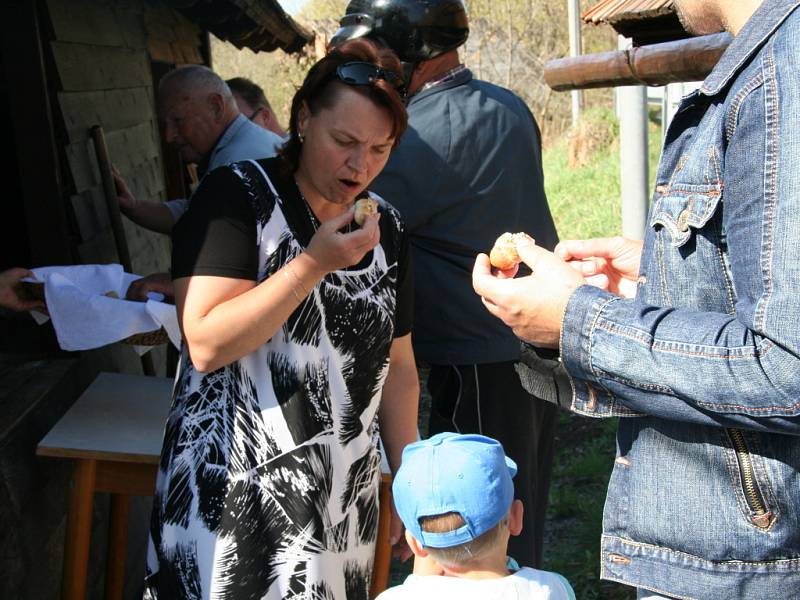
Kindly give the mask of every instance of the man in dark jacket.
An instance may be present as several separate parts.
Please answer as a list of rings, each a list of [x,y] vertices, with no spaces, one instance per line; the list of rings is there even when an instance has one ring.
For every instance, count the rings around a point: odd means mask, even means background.
[[[520,357],[520,343],[507,326],[486,312],[471,286],[471,270],[477,253],[489,250],[500,233],[525,231],[545,247],[552,248],[558,240],[543,188],[540,131],[526,104],[511,91],[473,78],[472,73],[460,62],[457,49],[468,37],[467,17],[461,0],[352,0],[332,44],[363,35],[382,41],[398,54],[404,66],[408,92],[409,128],[371,188],[400,210],[410,233],[415,271],[415,303],[414,348],[418,361],[430,368],[428,386],[432,399],[430,434],[443,431],[476,432],[498,439],[519,467],[515,493],[527,510],[521,535],[512,539],[509,553],[523,565],[535,567],[540,565],[542,533],[550,478],[556,417],[554,407],[526,393],[514,368]]]

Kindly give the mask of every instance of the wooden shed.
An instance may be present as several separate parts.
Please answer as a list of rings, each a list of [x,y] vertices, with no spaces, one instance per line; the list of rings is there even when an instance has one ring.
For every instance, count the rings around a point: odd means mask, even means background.
[[[311,41],[314,35],[293,21],[275,0],[7,0],[3,2],[0,38],[0,130],[10,156],[0,164],[3,184],[0,229],[0,270],[15,266],[119,262],[89,128],[102,126],[110,155],[138,197],[154,200],[185,196],[185,168],[176,152],[162,145],[154,93],[160,77],[179,64],[193,63],[210,65],[209,34],[256,51],[298,51]],[[140,360],[130,347],[117,344],[95,351],[71,354],[59,351],[51,327],[39,327],[27,316],[0,312],[0,598],[45,600],[59,597],[66,499],[69,483],[69,465],[34,457],[36,444],[77,398],[100,370],[141,373]],[[169,265],[169,238],[146,231],[123,219],[135,273],[166,270]],[[142,527],[132,528],[133,559],[141,561],[149,505],[143,500],[131,515]],[[103,535],[92,549],[90,579],[93,598],[102,590]],[[127,595],[135,594],[142,575],[141,563],[133,571]],[[107,518],[101,501],[93,516],[98,526]]]

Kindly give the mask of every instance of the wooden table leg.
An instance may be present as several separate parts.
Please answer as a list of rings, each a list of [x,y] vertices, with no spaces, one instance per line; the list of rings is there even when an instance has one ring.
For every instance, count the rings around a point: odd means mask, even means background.
[[[126,552],[128,535],[128,521],[130,502],[129,496],[122,494],[111,494],[110,521],[107,554],[105,593],[105,600],[122,600],[124,593]]]
[[[70,491],[65,541],[62,581],[62,600],[86,600],[86,584],[91,534],[94,490],[96,475],[96,461],[88,459],[77,459],[73,471],[72,487]]]
[[[392,548],[389,542],[389,538],[392,515],[391,476],[387,474],[382,474],[379,492],[379,499],[380,503],[377,540],[373,564],[373,570],[369,596],[371,600],[387,588],[392,552]]]

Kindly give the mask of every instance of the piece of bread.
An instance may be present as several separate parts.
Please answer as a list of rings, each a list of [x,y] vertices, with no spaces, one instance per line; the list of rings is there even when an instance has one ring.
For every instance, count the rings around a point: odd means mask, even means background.
[[[489,255],[491,265],[496,268],[504,271],[512,269],[521,262],[516,247],[518,241],[525,239],[530,239],[528,235],[522,232],[518,233],[513,233],[505,232],[496,241]]]
[[[364,223],[369,215],[376,214],[378,211],[378,202],[371,198],[366,197],[358,199],[355,203],[355,221],[359,226],[363,226]]]

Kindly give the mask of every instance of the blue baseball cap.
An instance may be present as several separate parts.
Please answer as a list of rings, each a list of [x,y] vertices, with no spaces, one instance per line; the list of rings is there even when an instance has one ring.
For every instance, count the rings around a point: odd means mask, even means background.
[[[515,462],[506,456],[501,444],[492,438],[475,434],[458,434],[447,432],[407,445],[402,454],[402,463],[395,476],[392,488],[396,508],[406,528],[424,546],[435,548],[446,548],[469,542],[497,525],[507,514],[514,500],[513,478],[517,471]],[[420,518],[440,515],[456,511],[466,523],[456,530],[439,533],[422,531]]]

